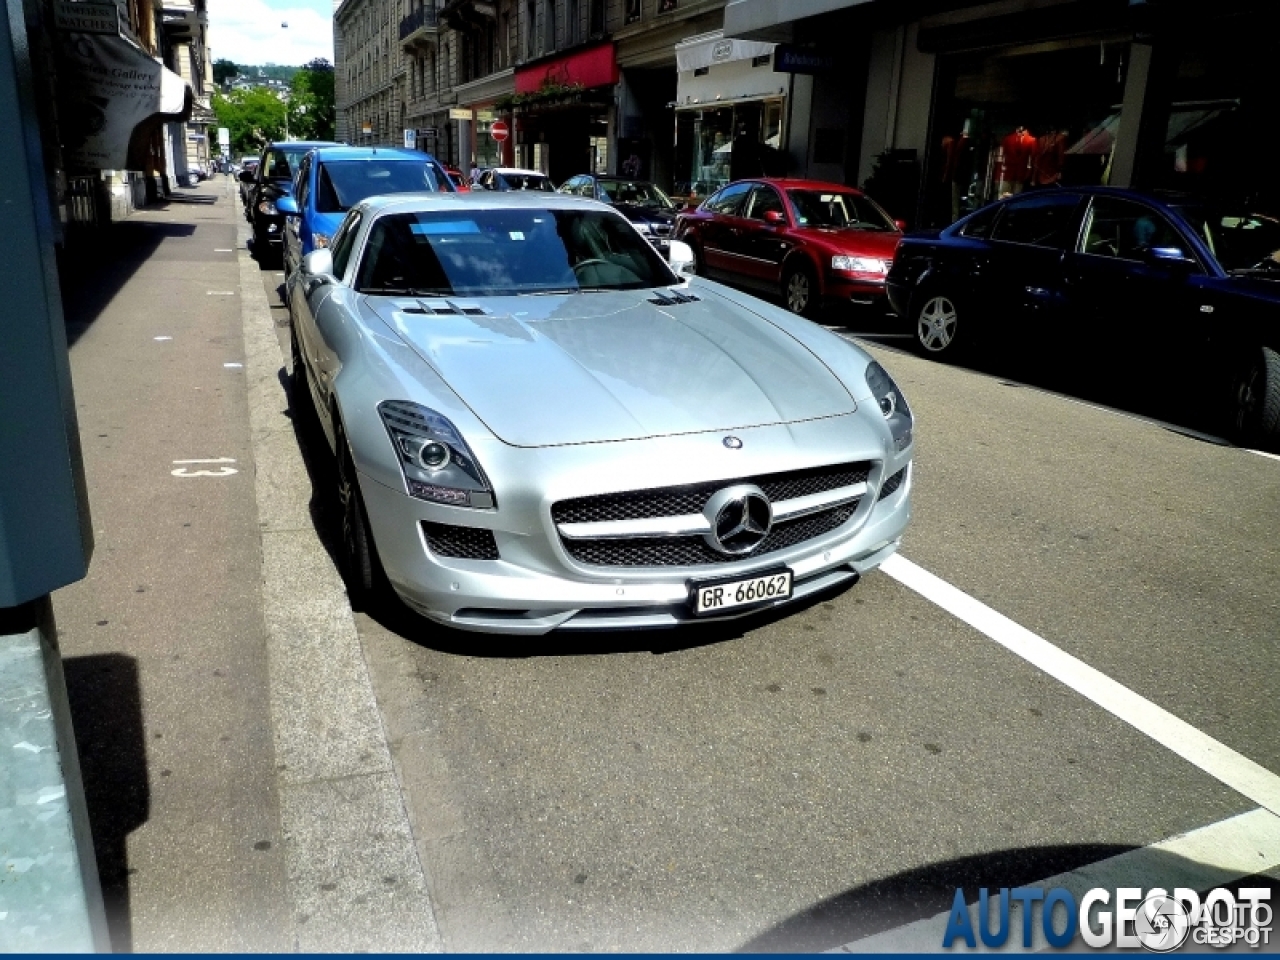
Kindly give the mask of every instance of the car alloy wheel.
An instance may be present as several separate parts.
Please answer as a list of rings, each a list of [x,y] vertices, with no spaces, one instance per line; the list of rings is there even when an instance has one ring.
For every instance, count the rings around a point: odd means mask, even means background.
[[[338,455],[338,492],[342,518],[341,525],[341,539],[343,570],[352,607],[357,610],[367,609],[375,593],[377,585],[377,560],[352,458],[344,438],[340,433]]]
[[[944,295],[935,295],[928,299],[918,312],[916,336],[919,344],[927,353],[938,354],[946,352],[954,342],[956,332],[958,315],[953,301]]]
[[[814,295],[814,283],[808,272],[804,268],[791,270],[787,275],[784,284],[784,299],[788,310],[802,316],[810,316],[813,310],[815,300]]]
[[[1266,347],[1256,350],[1236,382],[1234,390],[1234,425],[1236,438],[1245,442],[1257,441],[1275,443],[1280,432],[1280,355]]]

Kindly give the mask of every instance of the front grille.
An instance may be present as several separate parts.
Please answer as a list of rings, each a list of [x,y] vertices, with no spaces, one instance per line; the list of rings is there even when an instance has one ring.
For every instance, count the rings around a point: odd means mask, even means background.
[[[878,496],[878,500],[882,500],[891,495],[900,487],[905,478],[907,468],[904,467],[889,478],[882,486]]]
[[[428,546],[432,553],[442,557],[483,560],[498,560],[499,554],[492,530],[444,524],[422,521],[422,527],[427,539]]]
[[[739,557],[728,557],[714,550],[700,537],[686,537],[623,539],[562,540],[567,551],[578,562],[591,565],[617,567],[693,566],[728,563],[735,560],[752,559],[788,548],[834,531],[852,517],[858,506],[858,500],[828,510],[776,524],[764,541],[750,554]]]
[[[757,485],[773,503],[865,482],[869,476],[870,463],[856,462],[747,478],[585,497],[561,501],[553,505],[551,513],[554,523],[597,522],[700,514],[714,492],[739,483]]]

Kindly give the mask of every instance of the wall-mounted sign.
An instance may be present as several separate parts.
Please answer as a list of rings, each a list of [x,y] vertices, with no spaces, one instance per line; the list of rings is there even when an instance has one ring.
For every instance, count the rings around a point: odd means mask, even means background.
[[[718,63],[726,62],[733,58],[734,46],[732,40],[726,39],[722,39],[714,44],[711,51],[711,58],[713,62]]]
[[[475,110],[475,119],[482,122],[491,121],[494,119],[494,112],[491,110]]]
[[[469,121],[473,119],[473,111],[469,109],[451,108],[449,111],[449,120],[464,120]]]
[[[837,66],[837,57],[833,54],[787,44],[778,44],[774,52],[773,72],[783,72],[799,74],[815,74],[833,71]]]
[[[420,139],[435,139],[440,135],[437,127],[426,127],[418,129],[418,135]]]
[[[55,8],[55,20],[58,30],[86,33],[119,35],[119,10],[116,4],[111,2],[74,2],[74,0],[59,0]]]
[[[404,129],[403,134],[404,149],[412,150],[416,149],[417,133],[416,129]]]

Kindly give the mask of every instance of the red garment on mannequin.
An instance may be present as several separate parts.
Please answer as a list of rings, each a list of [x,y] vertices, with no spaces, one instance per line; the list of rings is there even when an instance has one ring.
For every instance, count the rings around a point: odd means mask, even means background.
[[[943,156],[942,182],[950,182],[954,181],[961,159],[968,147],[969,137],[965,133],[957,137],[944,136],[941,145]]]
[[[1051,132],[1043,135],[1036,140],[1032,161],[1032,181],[1038,185],[1046,185],[1056,183],[1061,179],[1066,151],[1066,135],[1059,132]]]
[[[1008,134],[1001,142],[1002,156],[1002,165],[996,180],[1013,183],[1025,183],[1032,178],[1032,159],[1037,139],[1024,129],[1019,129]]]

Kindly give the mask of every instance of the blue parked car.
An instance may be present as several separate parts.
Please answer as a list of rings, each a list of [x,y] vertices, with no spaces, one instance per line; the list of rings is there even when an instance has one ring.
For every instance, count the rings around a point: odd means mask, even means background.
[[[311,150],[299,165],[294,182],[293,196],[277,200],[277,206],[286,219],[284,234],[284,264],[287,276],[295,270],[303,257],[318,247],[326,247],[349,209],[370,196],[412,192],[456,192],[442,165],[429,155],[420,152],[400,149],[345,147],[336,146]]]

